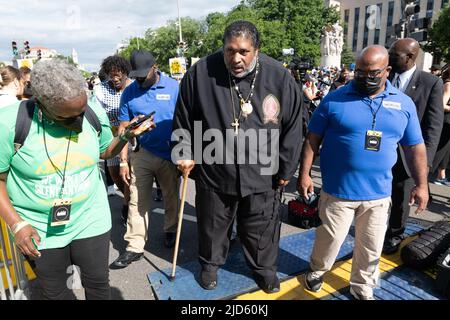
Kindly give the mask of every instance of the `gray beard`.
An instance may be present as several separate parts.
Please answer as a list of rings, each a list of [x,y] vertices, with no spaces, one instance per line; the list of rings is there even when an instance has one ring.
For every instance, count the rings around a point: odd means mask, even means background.
[[[255,69],[257,62],[258,57],[256,56],[255,56],[249,68],[246,70],[238,74],[234,74],[231,70],[230,72],[234,77],[239,78],[243,78],[247,76],[249,74]]]

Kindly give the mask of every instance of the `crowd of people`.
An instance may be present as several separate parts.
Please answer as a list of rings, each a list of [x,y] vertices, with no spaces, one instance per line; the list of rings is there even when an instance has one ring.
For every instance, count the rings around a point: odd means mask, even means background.
[[[449,68],[438,76],[417,69],[415,62],[420,45],[413,39],[400,39],[388,50],[378,45],[368,46],[358,55],[354,69],[320,68],[300,69],[293,65],[288,67],[260,52],[260,34],[249,21],[237,21],[225,28],[222,48],[199,61],[188,70],[180,83],[161,72],[152,53],[146,50],[134,50],[129,61],[121,56],[105,57],[98,76],[86,81],[75,67],[59,59],[38,62],[32,71],[8,66],[0,71],[0,216],[8,225],[17,245],[33,267],[41,287],[43,299],[68,299],[70,291],[66,286],[68,266],[75,264],[81,268],[81,278],[87,299],[110,299],[109,269],[124,268],[143,257],[148,234],[150,202],[154,180],[158,179],[164,203],[164,245],[169,248],[174,247],[178,220],[180,175],[187,176],[195,180],[198,241],[199,285],[206,290],[213,290],[221,283],[217,273],[226,260],[234,227],[242,245],[245,259],[257,285],[267,293],[278,292],[277,261],[281,226],[280,201],[285,188],[298,169],[297,191],[306,199],[315,191],[310,169],[319,153],[322,181],[319,209],[322,225],[318,227],[308,273],[303,276],[305,289],[317,292],[322,288],[324,274],[330,270],[353,221],[356,229],[350,290],[355,299],[371,300],[378,281],[378,263],[382,252],[389,254],[398,251],[411,205],[417,203],[416,213],[423,211],[429,200],[428,175],[437,183],[450,185],[445,175],[450,155],[450,85]],[[109,176],[123,194],[122,217],[126,227],[124,238],[129,245],[109,266],[108,258],[111,218],[107,195],[98,164],[104,158]],[[28,120],[28,129],[16,126],[21,116]],[[23,131],[21,142],[16,138]]]

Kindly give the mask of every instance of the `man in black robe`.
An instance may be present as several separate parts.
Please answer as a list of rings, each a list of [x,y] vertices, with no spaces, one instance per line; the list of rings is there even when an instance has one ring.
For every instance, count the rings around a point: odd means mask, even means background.
[[[202,268],[199,284],[208,291],[217,287],[217,271],[226,261],[233,221],[237,219],[237,231],[243,247],[246,260],[259,287],[269,293],[279,291],[280,284],[276,275],[278,250],[281,223],[279,210],[281,193],[298,166],[302,140],[301,107],[301,94],[295,81],[281,63],[259,52],[259,35],[255,26],[247,21],[237,21],[227,27],[224,34],[224,44],[221,50],[200,60],[187,72],[182,81],[174,118],[173,141],[182,141],[173,148],[172,158],[184,175],[193,169],[192,176],[196,183],[196,197],[195,204],[197,213],[199,244],[199,260]]]

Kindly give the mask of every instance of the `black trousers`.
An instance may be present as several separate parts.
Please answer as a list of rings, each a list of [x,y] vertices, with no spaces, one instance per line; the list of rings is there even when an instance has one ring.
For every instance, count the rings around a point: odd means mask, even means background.
[[[438,170],[446,169],[450,161],[450,120],[444,121],[444,123],[440,139],[435,157],[433,161],[433,172],[436,172]],[[445,116],[450,119],[450,114]]]
[[[231,235],[233,222],[236,217],[238,235],[242,244],[245,257],[248,266],[253,271],[254,275],[269,279],[276,275],[281,222],[280,217],[280,191],[276,190],[240,197],[222,194],[196,185],[196,204],[199,244],[199,259],[203,271],[214,272],[225,263],[229,248],[229,240]]]
[[[409,200],[410,194],[415,184],[413,179],[408,177],[394,177],[392,184],[392,200],[391,211],[389,220],[389,224],[386,235],[388,238],[394,236],[401,236],[404,232],[407,219],[408,219],[411,207],[409,205]]]
[[[73,271],[69,266],[76,265],[80,267],[80,271],[81,283],[85,290],[86,300],[110,300],[109,270],[108,266],[109,250],[110,232],[98,236],[72,241],[68,246],[61,248],[41,250],[41,257],[31,260],[31,265],[37,276],[42,296],[33,297],[33,299],[54,300],[70,300],[74,298],[73,293],[69,287],[72,282],[70,277],[73,277]]]

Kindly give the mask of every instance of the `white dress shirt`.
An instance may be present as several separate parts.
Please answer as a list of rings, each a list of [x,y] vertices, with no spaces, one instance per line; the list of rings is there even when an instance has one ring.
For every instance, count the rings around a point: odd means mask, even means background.
[[[416,70],[417,68],[415,64],[412,68],[400,74],[396,73],[393,79],[392,84],[398,88],[400,91],[405,92],[408,86],[413,74]],[[398,80],[399,82],[399,84],[398,86],[396,85]]]

